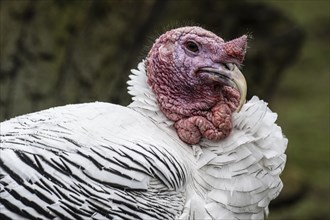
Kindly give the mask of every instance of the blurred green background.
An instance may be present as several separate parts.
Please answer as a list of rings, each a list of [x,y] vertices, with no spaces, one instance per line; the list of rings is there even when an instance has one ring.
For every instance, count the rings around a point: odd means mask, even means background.
[[[329,113],[329,58],[330,8],[328,0],[286,0],[268,1],[256,0],[252,1],[190,0],[105,0],[101,1],[31,0],[1,0],[0,17],[0,121],[22,114],[64,104],[94,101],[105,101],[126,105],[131,101],[125,90],[130,68],[135,68],[138,62],[144,58],[154,39],[167,29],[184,25],[201,25],[228,40],[247,33],[251,36],[248,52],[243,69],[249,85],[249,96],[257,95],[268,102],[271,108],[279,114],[278,123],[282,128],[289,141],[287,152],[288,160],[283,176],[284,188],[280,196],[271,203],[269,219],[329,219],[329,187],[329,126],[330,122]]]

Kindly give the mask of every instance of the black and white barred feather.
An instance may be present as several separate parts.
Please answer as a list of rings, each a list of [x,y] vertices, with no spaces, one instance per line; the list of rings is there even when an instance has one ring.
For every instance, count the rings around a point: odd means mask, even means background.
[[[159,110],[154,95],[147,85],[143,61],[136,70],[132,70],[129,91],[134,97],[134,102],[127,107],[98,102],[63,106],[17,117],[0,124],[0,219],[190,219],[261,219],[267,212],[268,203],[278,195],[283,185],[279,177],[284,167],[286,158],[284,154],[287,142],[280,129],[275,123],[276,115],[269,110],[264,102],[255,97],[243,106],[242,110],[233,116],[234,129],[230,137],[218,143],[204,140],[198,145],[188,146],[178,138],[171,124]]]

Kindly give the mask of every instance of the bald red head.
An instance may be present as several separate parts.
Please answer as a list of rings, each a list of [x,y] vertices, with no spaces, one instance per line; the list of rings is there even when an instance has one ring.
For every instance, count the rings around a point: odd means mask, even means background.
[[[234,89],[230,80],[230,71],[234,64],[239,65],[243,62],[245,54],[247,42],[247,38],[245,35],[231,41],[227,42],[213,33],[202,28],[193,26],[195,27],[184,27],[171,30],[162,35],[156,40],[149,53],[146,62],[148,81],[156,96],[160,107],[166,117],[175,122],[175,126],[181,139],[190,144],[198,142],[201,137],[205,137],[212,140],[218,140],[229,135],[231,128],[231,113],[238,107],[240,95],[236,89]],[[200,126],[196,125],[196,121],[204,121],[203,123],[208,129],[201,130]],[[193,127],[198,129],[192,133]]]

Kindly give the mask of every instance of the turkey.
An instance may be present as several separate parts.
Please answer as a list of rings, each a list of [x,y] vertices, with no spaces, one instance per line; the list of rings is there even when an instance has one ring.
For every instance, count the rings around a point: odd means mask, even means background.
[[[246,103],[246,82],[239,68],[244,60],[247,44],[247,36],[243,36],[227,42],[213,33],[197,26],[189,26],[169,30],[156,40],[147,56],[130,75],[128,90],[134,99],[127,107],[101,102],[67,105],[20,116],[1,123],[0,168],[0,219],[262,219],[267,215],[269,202],[278,196],[283,186],[280,175],[285,165],[287,140],[276,123],[277,115],[270,110],[265,102],[254,97]]]

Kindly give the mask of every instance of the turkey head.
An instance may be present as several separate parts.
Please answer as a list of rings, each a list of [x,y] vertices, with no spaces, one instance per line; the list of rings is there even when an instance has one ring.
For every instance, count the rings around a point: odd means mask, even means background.
[[[239,38],[226,42],[215,34],[202,28],[193,26],[194,27],[184,27],[171,30],[162,35],[156,40],[149,53],[146,62],[148,82],[156,96],[160,108],[166,117],[174,122],[174,126],[181,140],[189,144],[196,144],[204,137],[213,141],[217,141],[226,137],[230,134],[232,127],[231,115],[234,111],[238,111],[245,102],[246,92],[246,81],[239,69],[245,55],[247,43],[247,36],[244,35]]]

